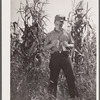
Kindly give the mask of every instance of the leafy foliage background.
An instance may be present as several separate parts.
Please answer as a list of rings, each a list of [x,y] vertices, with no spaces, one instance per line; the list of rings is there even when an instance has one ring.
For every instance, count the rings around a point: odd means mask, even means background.
[[[24,28],[21,28],[18,23],[19,22],[15,22],[11,23],[11,63],[11,72],[10,70],[11,75],[10,80],[11,78],[11,85],[10,83],[11,89],[11,100],[48,100],[48,95],[47,90],[49,82],[49,69],[48,64],[49,66],[50,51],[43,52],[43,43],[46,35],[45,30],[45,24],[46,26],[45,20],[48,20],[47,16],[44,11],[43,8],[47,3],[48,5],[48,1],[41,2],[40,0],[33,0],[33,4],[29,4],[27,0],[26,1],[26,5],[20,4],[20,8],[18,12],[19,12],[23,21]],[[72,54],[73,66],[73,71],[75,76],[76,84],[78,90],[79,96],[79,100],[96,100],[96,27],[90,24],[90,18],[88,15],[89,10],[87,2],[87,4],[86,10],[83,5],[84,4],[83,0],[78,3],[78,4],[74,6],[72,11],[70,12],[68,17],[68,21],[71,26],[72,30],[71,33],[74,39],[75,43],[75,49],[74,49]],[[62,71],[61,71],[59,76],[58,85],[57,89],[58,89],[57,95],[59,100],[64,100],[68,98],[69,97],[68,92],[66,80],[64,76]],[[26,42],[26,37],[20,40],[19,38],[21,33],[24,37],[25,35],[26,34],[31,34],[32,32],[35,33],[31,36],[33,36],[33,41],[32,41],[35,45],[35,46],[32,50],[33,52],[31,57],[29,54],[30,45],[28,49],[24,47],[24,49],[28,52],[23,52],[22,49]],[[30,19],[34,25],[34,23],[38,25],[38,31],[35,30],[35,26],[29,23]],[[29,31],[26,31],[28,27]],[[31,44],[31,42],[28,43]],[[30,30],[32,29],[33,31]]]

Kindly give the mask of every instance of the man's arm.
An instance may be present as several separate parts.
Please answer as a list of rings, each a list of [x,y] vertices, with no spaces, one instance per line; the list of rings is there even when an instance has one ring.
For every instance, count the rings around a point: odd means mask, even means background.
[[[57,43],[59,46],[59,40],[54,40],[49,44],[45,44],[44,47],[45,50],[51,49],[52,47],[57,46]]]
[[[48,50],[55,46],[58,46],[56,45],[60,42],[57,40],[51,40],[52,34],[52,32],[51,32],[47,34],[44,42],[44,50]]]
[[[51,34],[49,32],[46,36],[44,43],[44,50],[47,50],[51,48],[50,42],[50,38]]]
[[[44,49],[47,50],[52,48],[52,44],[50,44],[46,45],[48,44],[44,45]]]
[[[74,49],[74,44],[73,43],[69,43],[66,41],[63,42],[64,47],[72,49],[73,47]]]
[[[66,41],[63,42],[63,44],[67,49],[67,47],[71,49],[74,48],[74,41],[70,33],[66,33],[68,34],[68,38],[69,38],[68,42]]]

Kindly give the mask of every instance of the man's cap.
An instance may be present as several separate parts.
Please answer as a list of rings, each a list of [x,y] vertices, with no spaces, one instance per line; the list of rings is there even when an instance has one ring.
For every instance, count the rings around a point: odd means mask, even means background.
[[[65,16],[57,15],[55,17],[55,21],[66,21],[66,17]]]

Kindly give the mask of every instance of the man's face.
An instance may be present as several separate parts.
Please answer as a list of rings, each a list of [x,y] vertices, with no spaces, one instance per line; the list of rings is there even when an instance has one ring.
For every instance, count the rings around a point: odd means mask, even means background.
[[[67,24],[67,31],[70,32],[71,30],[71,26],[68,22]]]
[[[56,30],[58,30],[58,31],[62,29],[64,22],[62,21],[55,21],[55,24],[54,22]]]

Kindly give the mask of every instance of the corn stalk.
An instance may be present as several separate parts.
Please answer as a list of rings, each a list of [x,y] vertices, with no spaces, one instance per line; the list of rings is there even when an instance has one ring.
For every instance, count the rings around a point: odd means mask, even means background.
[[[88,61],[88,56],[86,55],[88,55],[87,51],[84,46],[84,43],[86,42],[84,42],[87,37],[88,34],[89,36],[88,32],[89,34],[89,29],[93,30],[92,29],[92,25],[91,27],[88,16],[88,13],[90,9],[88,7],[88,2],[87,4],[87,8],[85,9],[84,10],[83,3],[84,3],[83,0],[81,1],[77,4],[75,9],[71,12],[70,12],[68,17],[68,21],[70,24],[72,28],[71,33],[72,36],[75,42],[75,60],[74,58],[76,66],[78,66],[80,63],[80,59],[82,55],[86,60],[86,61]],[[88,62],[87,62],[87,66],[88,66]],[[83,50],[84,47],[84,52]]]
[[[20,7],[18,11],[19,12],[23,22],[22,23],[24,27],[22,28],[19,24],[18,22],[12,22],[11,25],[11,32],[12,30],[11,39],[11,94],[11,100],[28,100],[28,99],[30,100],[32,96],[34,97],[33,92],[37,90],[39,90],[40,87],[38,86],[41,86],[37,84],[41,84],[41,77],[43,73],[41,68],[40,67],[42,60],[42,50],[45,34],[45,24],[46,26],[45,20],[48,20],[47,16],[44,11],[43,8],[47,3],[47,1],[42,2],[41,0],[33,0],[33,2],[31,5],[28,0],[26,0],[26,4],[20,3]],[[20,30],[20,31],[22,35],[21,40],[22,38],[22,42],[19,41],[19,38],[17,38],[17,34],[18,36],[21,34],[16,31],[17,29]],[[31,88],[27,86],[31,86],[33,88]],[[38,83],[37,82],[38,80]]]
[[[95,37],[94,30],[94,29],[90,23],[91,19],[90,21],[89,11],[92,9],[88,7],[88,2],[86,8],[84,6],[84,2],[85,1],[81,0],[77,5],[73,4],[74,6],[73,5],[73,10],[69,13],[68,17],[68,21],[71,26],[72,30],[71,29],[71,34],[74,40],[75,44],[74,44],[75,46],[73,56],[74,68],[74,72],[76,79],[77,86],[79,87],[84,86],[81,84],[86,84],[87,84],[90,77],[91,77],[90,70],[90,65],[91,63],[90,58],[91,60],[89,50],[93,49],[91,48],[91,44],[90,42],[93,37]],[[85,94],[84,94],[83,98],[81,93],[80,91],[79,95],[80,93],[80,98],[83,100],[83,99],[88,100]],[[89,87],[86,85],[87,86],[87,89],[86,91],[85,89],[86,87],[82,87],[83,91],[84,89],[86,93],[90,94],[88,93],[92,92],[90,91],[86,92],[88,89]],[[96,43],[94,38],[92,41],[93,45],[94,44]],[[94,60],[96,58],[94,54],[93,57]],[[92,66],[95,68],[96,65]],[[79,91],[82,89],[80,87]]]
[[[47,1],[41,2],[43,1],[37,0],[33,0],[33,3],[31,4],[29,4],[28,0],[26,0],[26,5],[24,6],[21,2],[20,4],[20,8],[18,12],[18,14],[19,12],[23,21],[24,27],[24,28],[22,32],[23,32],[23,37],[22,35],[23,43],[21,45],[21,49],[23,53],[23,54],[27,60],[28,61],[29,61],[29,59],[31,63],[31,58],[35,58],[36,55],[40,53],[38,52],[41,52],[41,47],[43,46],[43,42],[45,34],[44,30],[45,31],[46,30],[45,27],[46,24],[44,20],[46,20],[44,19],[48,20],[47,15],[46,16],[44,9],[43,11],[43,7],[47,4]],[[21,27],[20,28],[21,30]]]

